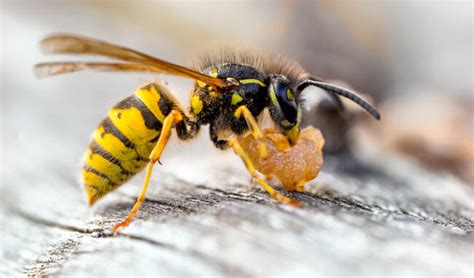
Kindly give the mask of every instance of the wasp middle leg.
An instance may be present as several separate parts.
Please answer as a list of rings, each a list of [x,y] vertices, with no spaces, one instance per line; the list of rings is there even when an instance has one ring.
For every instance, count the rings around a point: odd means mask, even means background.
[[[277,200],[281,202],[292,206],[299,207],[301,203],[293,200],[282,195],[267,183],[263,180],[257,176],[257,172],[252,162],[239,143],[237,138],[232,138],[227,144],[233,148],[235,153],[240,156],[244,163],[251,177],[255,179],[269,194]],[[251,131],[252,135],[255,139],[260,139],[264,136],[255,118],[250,111],[245,105],[241,105],[243,106],[238,107],[234,114],[236,118],[244,117],[245,120],[248,126]],[[264,143],[260,143],[259,152],[260,157],[265,158],[267,152]]]

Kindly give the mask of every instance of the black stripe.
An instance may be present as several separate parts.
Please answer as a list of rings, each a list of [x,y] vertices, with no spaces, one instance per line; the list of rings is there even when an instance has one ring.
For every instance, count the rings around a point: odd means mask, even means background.
[[[120,131],[113,123],[109,117],[108,117],[103,120],[101,124],[104,129],[104,132],[107,133],[111,134],[122,142],[127,148],[134,149],[136,148],[135,144],[132,142],[122,133]],[[104,136],[104,134],[101,134],[102,139]]]
[[[161,94],[161,96],[158,102],[158,105],[163,115],[167,116],[168,115],[171,113],[173,107],[176,106],[176,105],[171,102],[167,97],[166,95]]]
[[[93,154],[97,154],[99,155],[108,161],[120,167],[122,175],[123,174],[129,175],[131,176],[136,174],[136,172],[131,172],[124,169],[121,163],[121,161],[114,157],[109,152],[104,149],[94,140],[93,139],[89,145],[89,148]],[[140,158],[135,161],[149,162],[147,161],[150,161],[146,158],[140,157],[138,153],[137,152],[137,156]]]
[[[101,156],[108,161],[114,164],[119,165],[120,165],[120,161],[112,156],[109,152],[104,149],[94,140],[93,139],[89,145],[89,148],[93,154],[97,154]]]
[[[162,127],[162,124],[146,106],[139,98],[134,95],[128,97],[121,101],[112,108],[117,109],[127,109],[133,107],[137,108],[140,112],[145,122],[145,126],[149,129],[154,130],[161,131]]]
[[[112,181],[104,174],[94,169],[87,165],[83,167],[83,171],[84,170],[88,172],[92,173],[102,178],[103,178],[108,181],[110,185],[114,186],[114,187],[118,185],[116,184]]]
[[[84,183],[85,186],[93,188],[98,191],[101,191],[98,186],[94,185],[86,184]]]
[[[199,129],[199,126],[194,126],[192,130],[195,133],[190,133],[188,130],[187,125],[190,121],[180,106],[178,102],[173,95],[169,94],[168,91],[163,91],[158,85],[154,83],[149,84],[142,88],[150,91],[153,86],[155,90],[160,96],[160,98],[158,102],[158,106],[163,115],[166,116],[170,114],[173,109],[178,110],[182,115],[184,120],[176,124],[175,127],[179,138],[185,140],[191,138],[196,134]]]

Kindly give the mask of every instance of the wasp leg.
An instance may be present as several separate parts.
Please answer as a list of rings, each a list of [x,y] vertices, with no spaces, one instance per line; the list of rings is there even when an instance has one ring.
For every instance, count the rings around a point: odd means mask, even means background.
[[[272,187],[263,180],[257,176],[257,172],[253,164],[245,152],[236,138],[230,139],[228,143],[234,150],[235,153],[241,158],[245,165],[248,171],[252,178],[256,180],[269,194],[277,200],[281,202],[292,206],[297,207],[301,206],[301,203],[297,201],[291,199],[282,195],[278,192]]]
[[[255,118],[249,110],[245,105],[241,105],[243,106],[238,107],[235,112],[234,115],[235,117],[239,118],[243,116],[245,119],[255,139],[259,139],[263,137],[263,134],[259,127],[257,122]]]
[[[144,182],[140,193],[138,197],[136,202],[126,218],[121,222],[115,225],[112,230],[115,235],[117,233],[118,229],[126,227],[131,221],[141,205],[145,197],[145,194],[149,183],[153,168],[154,164],[158,161],[169,139],[171,133],[171,129],[173,124],[177,124],[183,121],[183,117],[182,113],[176,110],[172,110],[166,117],[163,122],[162,130],[159,138],[149,157],[149,162],[146,169],[146,173]]]
[[[259,139],[263,137],[263,134],[259,127],[257,122],[255,118],[248,109],[245,105],[241,105],[243,106],[238,107],[234,113],[234,116],[238,119],[243,116],[245,118],[247,125],[251,131],[252,134],[255,139]],[[215,146],[219,149],[224,150],[229,147],[228,140],[222,140],[218,138],[217,131],[218,131],[217,127],[218,125],[211,122],[209,132],[210,130],[210,137]],[[266,157],[266,150],[264,144],[261,144],[260,147],[262,157]]]
[[[245,119],[249,128],[250,128],[252,134],[255,139],[260,139],[264,136],[255,118],[249,110],[245,105],[241,105],[243,106],[238,107],[234,114],[235,117],[239,118],[243,116]],[[265,147],[264,143],[261,142],[259,147],[260,157],[264,159],[267,155],[266,147]]]

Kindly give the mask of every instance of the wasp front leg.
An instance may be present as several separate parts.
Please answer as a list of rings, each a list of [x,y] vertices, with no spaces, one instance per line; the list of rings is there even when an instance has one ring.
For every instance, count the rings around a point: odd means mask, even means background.
[[[245,120],[248,126],[251,131],[253,137],[257,140],[263,138],[263,134],[255,118],[247,107],[247,106],[243,105],[239,107],[238,107],[234,113],[235,118],[239,118],[244,117]],[[267,155],[267,151],[265,145],[266,144],[260,143],[259,150],[259,154],[261,158],[265,158]]]
[[[269,194],[277,200],[281,202],[292,206],[297,207],[301,206],[301,203],[284,196],[278,192],[272,187],[262,179],[258,177],[256,169],[248,155],[244,151],[237,138],[234,138],[227,142],[234,150],[235,153],[241,158],[245,165],[248,171],[252,178],[256,180]]]
[[[239,119],[243,116],[252,134],[255,139],[260,139],[264,136],[255,118],[251,113],[249,109],[244,105],[242,105],[235,110],[234,115],[235,118]],[[218,133],[219,125],[215,124],[211,124],[209,129],[210,133],[210,137],[215,146],[220,149],[223,150],[227,149],[229,146],[228,140],[219,139]],[[265,147],[262,143],[260,146],[260,152],[262,157],[266,157],[266,151]]]
[[[293,200],[284,196],[279,193],[272,187],[262,179],[258,177],[257,172],[253,163],[249,157],[240,144],[237,138],[234,138],[228,141],[228,145],[232,147],[234,151],[243,161],[251,177],[255,179],[270,195],[276,199],[281,202],[292,206],[299,207],[301,203]],[[234,113],[235,118],[245,117],[244,118],[251,132],[253,137],[257,140],[263,138],[263,134],[255,118],[250,111],[245,105],[241,105],[243,106],[238,107]],[[266,148],[263,142],[261,142],[259,148],[259,154],[261,158],[265,158],[267,154]]]
[[[243,106],[238,107],[234,113],[235,118],[239,118],[243,116],[247,123],[247,124],[251,131],[255,139],[261,139],[263,136],[263,134],[259,127],[257,122],[255,118],[250,111],[245,105],[241,105]]]

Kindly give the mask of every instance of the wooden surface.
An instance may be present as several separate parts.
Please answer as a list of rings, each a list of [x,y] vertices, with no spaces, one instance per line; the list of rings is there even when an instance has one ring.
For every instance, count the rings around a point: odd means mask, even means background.
[[[232,153],[220,154],[216,151],[207,156],[182,157],[163,159],[164,165],[154,173],[152,185],[145,201],[135,221],[117,236],[110,234],[111,226],[127,214],[138,193],[141,176],[107,197],[92,209],[87,208],[83,192],[74,178],[78,168],[57,161],[19,169],[7,176],[2,192],[3,254],[1,276],[22,275],[51,275],[55,276],[84,275],[102,276],[155,275],[189,276],[229,275],[242,277],[284,275],[396,275],[473,276],[473,189],[446,175],[431,173],[417,167],[410,162],[391,157],[365,158],[366,162],[361,162],[349,155],[328,157],[323,171],[316,180],[307,185],[307,193],[285,193],[305,205],[298,209],[279,204],[256,185],[251,183],[240,162]]]

